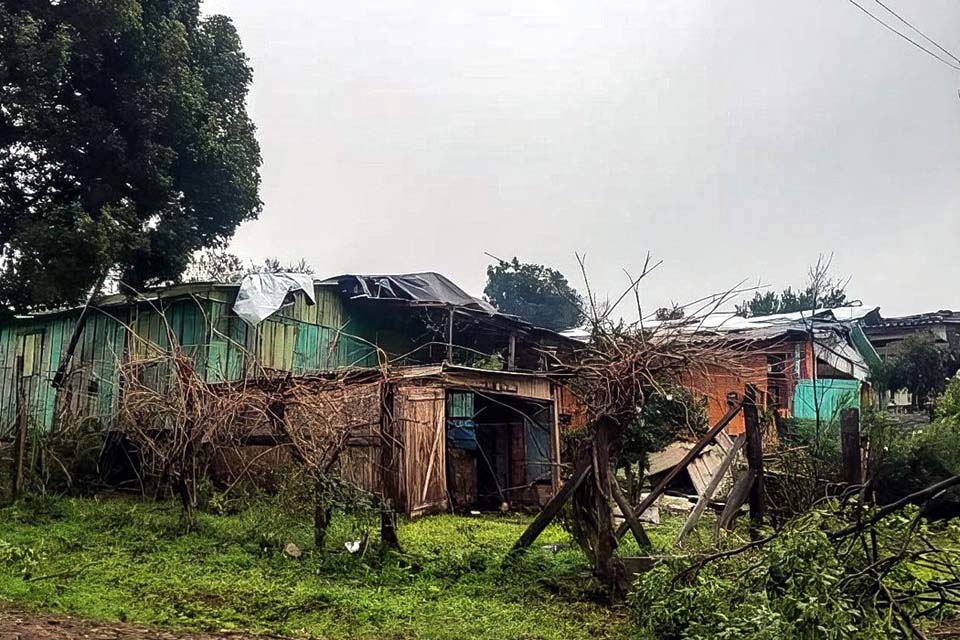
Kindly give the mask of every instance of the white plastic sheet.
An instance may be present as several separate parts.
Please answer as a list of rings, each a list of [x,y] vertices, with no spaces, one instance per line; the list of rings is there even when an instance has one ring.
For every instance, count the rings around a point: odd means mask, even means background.
[[[260,273],[247,275],[242,279],[233,309],[236,314],[250,324],[255,326],[274,313],[282,306],[287,295],[291,292],[299,290],[304,291],[311,303],[316,305],[313,278],[310,274],[281,272],[283,273]]]

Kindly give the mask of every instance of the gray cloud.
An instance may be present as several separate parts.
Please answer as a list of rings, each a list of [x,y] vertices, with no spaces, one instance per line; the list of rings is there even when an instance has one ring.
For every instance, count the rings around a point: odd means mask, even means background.
[[[818,252],[835,252],[836,275],[851,276],[850,293],[893,314],[960,305],[960,263],[955,256],[960,233],[960,76],[873,23],[845,0],[813,0],[801,3],[708,0],[660,2],[429,2],[357,0],[347,3],[288,0],[206,0],[205,10],[233,17],[256,72],[250,105],[263,149],[263,216],[239,230],[233,249],[249,256],[305,257],[322,272],[440,270],[476,294],[484,284],[485,252],[552,264],[577,280],[574,251],[586,252],[594,287],[612,293],[624,283],[623,268],[638,270],[648,249],[665,264],[643,289],[649,306],[690,299],[748,278],[780,286],[799,283]],[[960,52],[960,5],[948,0],[905,3],[893,5],[942,43]]]

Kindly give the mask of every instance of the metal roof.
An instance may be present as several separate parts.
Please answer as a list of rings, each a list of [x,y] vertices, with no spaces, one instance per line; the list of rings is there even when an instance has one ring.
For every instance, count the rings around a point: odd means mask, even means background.
[[[938,311],[915,314],[905,316],[886,318],[878,318],[867,323],[868,328],[886,327],[891,328],[903,328],[941,324],[960,324],[960,312],[949,310],[938,310]]]

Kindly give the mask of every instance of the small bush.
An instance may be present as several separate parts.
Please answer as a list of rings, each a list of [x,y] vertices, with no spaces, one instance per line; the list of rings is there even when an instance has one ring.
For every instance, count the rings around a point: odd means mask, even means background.
[[[940,420],[914,432],[899,431],[894,426],[887,436],[884,449],[877,452],[878,459],[875,484],[878,502],[889,503],[938,482],[960,473],[960,424],[950,421]],[[955,488],[950,490],[937,501],[936,509],[951,509],[955,512],[960,510],[960,489]]]

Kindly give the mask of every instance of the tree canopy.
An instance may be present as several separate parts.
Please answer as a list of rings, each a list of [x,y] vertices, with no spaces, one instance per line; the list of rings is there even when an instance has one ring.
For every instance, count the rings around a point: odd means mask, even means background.
[[[658,308],[655,312],[655,320],[660,321],[671,321],[684,319],[685,315],[685,309],[675,303],[672,307],[664,307]]]
[[[762,293],[756,292],[752,298],[736,306],[736,313],[744,317],[763,316],[773,314],[812,310],[815,306],[820,309],[840,307],[848,303],[848,299],[842,283],[831,280],[827,280],[819,286],[809,285],[805,289],[794,291],[790,286],[780,292],[770,291]]]
[[[261,264],[250,261],[246,262],[237,255],[221,249],[206,249],[193,256],[181,277],[182,282],[204,282],[235,283],[240,281],[246,275],[257,273],[278,273],[283,272],[313,274],[314,270],[307,260],[303,258],[295,262],[284,263],[278,258],[266,258]]]
[[[47,0],[5,0],[0,7],[0,309],[24,310],[76,303],[110,270],[132,286],[152,286],[177,279],[197,249],[224,244],[241,222],[256,217],[262,208],[258,195],[260,152],[244,102],[253,76],[234,26],[224,15],[200,16],[200,0],[131,0],[51,2]]]
[[[501,261],[487,267],[487,284],[484,290],[485,298],[501,312],[518,316],[537,326],[560,331],[579,326],[584,321],[583,299],[560,272],[542,265],[521,262],[515,257],[510,261]]]
[[[914,335],[905,339],[894,356],[872,369],[872,379],[880,389],[890,391],[905,389],[911,392],[915,408],[921,408],[934,396],[945,391],[948,379],[958,370],[958,364],[950,354],[933,343],[932,338]]]

